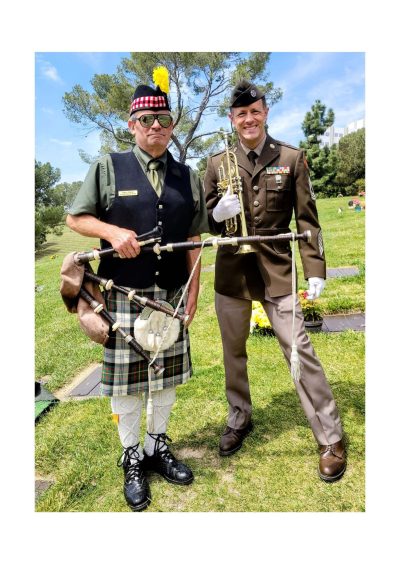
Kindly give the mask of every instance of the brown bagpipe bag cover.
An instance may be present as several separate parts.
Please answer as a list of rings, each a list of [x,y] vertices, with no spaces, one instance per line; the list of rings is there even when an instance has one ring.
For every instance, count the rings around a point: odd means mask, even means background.
[[[100,315],[96,313],[84,299],[78,295],[82,286],[106,309],[106,305],[102,294],[98,285],[91,281],[84,280],[84,276],[85,268],[93,273],[91,266],[87,263],[84,265],[77,265],[74,259],[76,252],[71,252],[64,258],[61,269],[61,281],[60,292],[65,305],[67,309],[70,313],[77,313],[80,326],[84,333],[93,341],[104,346],[108,339],[109,325]]]

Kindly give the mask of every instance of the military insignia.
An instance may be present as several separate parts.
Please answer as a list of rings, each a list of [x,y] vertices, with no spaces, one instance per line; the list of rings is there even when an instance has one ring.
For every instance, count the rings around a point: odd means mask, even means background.
[[[274,144],[270,144],[270,148],[273,149],[275,148],[275,145]]]
[[[275,175],[275,178],[276,184],[282,184],[282,177],[279,173],[279,175]]]
[[[129,196],[137,196],[138,194],[138,190],[121,190],[117,192],[120,197]]]
[[[308,178],[309,183],[309,187],[312,200],[316,200],[316,198],[313,188],[310,176]]]
[[[267,167],[265,168],[266,174],[277,175],[282,175],[290,174],[290,167],[288,166],[277,166],[275,167]]]
[[[256,90],[254,89],[253,88],[250,92],[250,94],[252,97],[256,97]]]
[[[317,239],[319,250],[320,256],[322,257],[324,253],[324,249],[323,242],[322,233],[323,232],[319,231]]]

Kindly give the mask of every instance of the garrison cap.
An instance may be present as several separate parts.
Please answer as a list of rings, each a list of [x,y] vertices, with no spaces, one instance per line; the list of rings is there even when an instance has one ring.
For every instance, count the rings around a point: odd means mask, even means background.
[[[166,93],[161,90],[159,86],[155,89],[147,85],[140,84],[136,89],[131,99],[130,112],[130,116],[137,111],[146,109],[155,110],[161,109],[170,111],[169,101]]]
[[[243,79],[235,86],[231,96],[231,100],[230,107],[236,107],[247,106],[263,98],[265,95],[257,86],[244,79]]]

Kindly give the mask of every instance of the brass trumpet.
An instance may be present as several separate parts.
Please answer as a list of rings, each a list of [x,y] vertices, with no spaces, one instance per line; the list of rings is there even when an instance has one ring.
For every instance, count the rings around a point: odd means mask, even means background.
[[[243,193],[242,182],[239,174],[237,160],[236,156],[233,151],[230,151],[228,145],[228,132],[222,132],[225,144],[225,153],[222,158],[218,170],[219,182],[217,182],[218,190],[218,195],[221,197],[227,194],[237,194],[240,205],[240,213],[232,218],[225,220],[225,229],[227,237],[240,236],[247,237],[248,233],[245,218],[242,193]],[[236,254],[244,254],[256,251],[250,244],[245,244],[240,246]],[[240,228],[238,233],[238,216],[240,220]]]

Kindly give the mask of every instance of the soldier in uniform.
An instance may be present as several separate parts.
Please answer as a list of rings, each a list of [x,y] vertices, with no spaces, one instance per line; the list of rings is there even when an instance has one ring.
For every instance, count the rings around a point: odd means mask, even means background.
[[[187,166],[176,162],[167,148],[174,127],[165,84],[168,80],[167,74],[156,88],[146,85],[138,85],[132,98],[128,126],[136,142],[133,150],[105,155],[92,165],[67,217],[68,226],[82,235],[101,238],[102,247],[112,246],[124,260],[118,258],[102,259],[97,274],[115,281],[118,285],[137,290],[138,295],[167,302],[176,307],[198,254],[198,250],[156,256],[152,253],[141,253],[135,235],[147,232],[159,225],[163,230],[163,241],[200,240],[200,234],[209,230],[203,190],[197,175]],[[128,346],[118,332],[111,333],[105,346],[101,388],[102,395],[111,396],[111,405],[124,451],[120,461],[125,473],[124,492],[126,500],[132,510],[141,511],[149,505],[151,498],[146,470],[156,471],[171,483],[186,485],[193,481],[193,474],[189,467],[176,459],[169,449],[166,432],[170,413],[176,397],[176,386],[186,382],[192,375],[189,338],[187,328],[195,313],[199,288],[200,264],[189,286],[186,302],[179,312],[189,315],[189,323],[180,329],[179,337],[175,344],[157,355],[157,364],[165,368],[162,376],[152,376],[153,432],[146,432],[143,450],[139,439],[143,395],[149,388],[147,363]],[[141,310],[123,295],[109,292],[105,297],[108,310],[118,319],[126,332],[133,333],[133,325]]]
[[[264,94],[257,87],[246,80],[241,80],[232,92],[230,119],[238,135],[238,142],[233,146],[243,186],[244,211],[249,235],[274,235],[287,232],[294,211],[298,231],[311,230],[313,242],[300,241],[300,251],[305,277],[309,283],[308,299],[317,298],[323,290],[326,269],[322,235],[308,169],[303,151],[274,139],[267,134],[265,128],[268,112]],[[291,255],[290,244],[286,242],[258,245],[257,252],[245,254],[235,254],[235,249],[220,247],[217,253],[215,276],[215,306],[222,338],[226,384],[226,395],[229,406],[227,425],[220,441],[219,452],[221,456],[231,455],[241,448],[244,438],[252,429],[252,407],[247,370],[246,342],[249,334],[252,300],[260,301],[267,314],[286,360],[290,360],[292,328],[292,310]],[[319,475],[325,481],[335,481],[343,476],[346,466],[346,459],[342,428],[337,408],[323,369],[306,333],[300,303],[296,300],[295,335],[301,367],[301,378],[294,384],[320,450]],[[218,195],[219,167],[224,152],[209,157],[204,183],[209,220],[213,234],[224,234],[225,222],[239,213],[240,206],[237,194],[225,194],[221,199]]]

